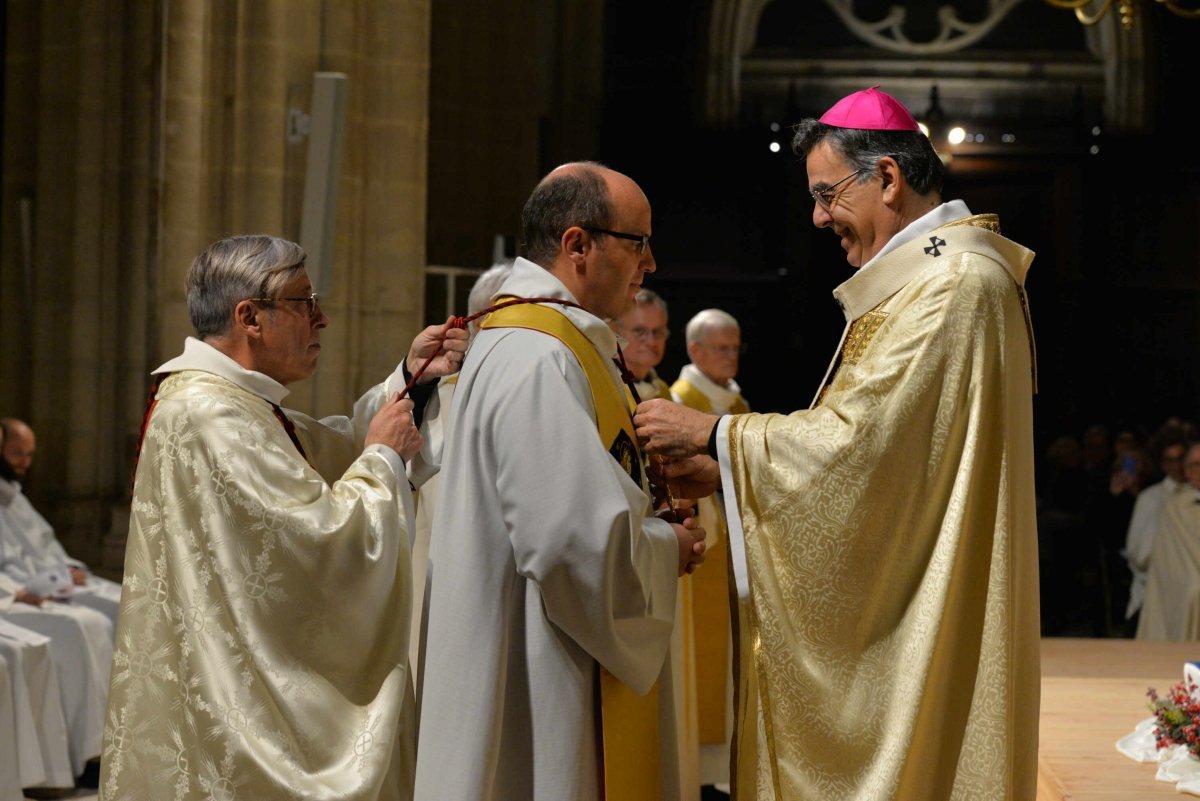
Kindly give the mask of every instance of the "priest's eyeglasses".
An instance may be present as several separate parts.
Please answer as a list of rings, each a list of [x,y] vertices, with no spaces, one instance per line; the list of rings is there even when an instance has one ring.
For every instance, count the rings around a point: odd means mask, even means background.
[[[583,229],[594,234],[602,234],[635,242],[637,243],[636,250],[639,255],[644,254],[649,247],[650,234],[634,234],[593,227],[584,227]]]
[[[846,190],[834,191],[841,185],[858,175],[864,172],[871,172],[872,170],[868,168],[863,168],[855,171],[849,175],[824,189],[818,190],[810,190],[810,194],[815,202],[823,208],[826,212],[830,212],[832,204],[840,192]]]
[[[262,297],[252,298],[248,298],[249,301],[262,303],[285,302],[296,302],[306,304],[308,317],[313,318],[317,317],[318,301],[317,293],[314,292],[309,295],[304,297],[286,297],[266,298]]]

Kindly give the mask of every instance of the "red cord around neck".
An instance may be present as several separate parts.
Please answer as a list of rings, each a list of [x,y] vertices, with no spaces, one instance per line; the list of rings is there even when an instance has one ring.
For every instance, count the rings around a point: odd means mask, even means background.
[[[578,303],[560,298],[547,298],[543,297],[529,298],[514,297],[491,306],[467,317],[455,316],[449,322],[449,328],[456,329],[465,329],[468,324],[495,311],[511,306],[535,303],[550,303],[583,309]],[[415,373],[400,394],[401,399],[407,396],[431,363],[442,351],[440,346],[425,361]]]

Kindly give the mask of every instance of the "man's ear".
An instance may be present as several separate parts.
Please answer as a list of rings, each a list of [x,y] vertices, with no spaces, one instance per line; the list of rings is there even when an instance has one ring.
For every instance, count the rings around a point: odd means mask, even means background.
[[[898,201],[900,194],[900,188],[904,180],[899,165],[893,157],[887,156],[879,160],[877,168],[881,178],[881,184],[884,202],[891,205]]]
[[[233,326],[241,331],[249,338],[260,338],[262,334],[262,316],[265,310],[259,309],[252,301],[244,300],[239,302],[235,308],[233,316]]]
[[[695,342],[690,342],[692,343],[687,343],[686,347],[689,358],[692,362],[695,362],[695,354],[699,349],[699,343]]]
[[[577,267],[581,266],[588,252],[593,246],[592,238],[584,229],[578,226],[571,226],[564,232],[560,241],[561,250]]]

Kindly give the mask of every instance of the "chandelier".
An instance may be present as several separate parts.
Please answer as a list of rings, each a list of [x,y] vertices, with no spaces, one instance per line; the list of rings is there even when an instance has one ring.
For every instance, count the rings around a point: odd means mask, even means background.
[[[1190,0],[1187,5],[1177,0],[1101,0],[1099,9],[1092,14],[1087,13],[1086,7],[1093,3],[1093,0],[1045,0],[1050,5],[1059,8],[1073,10],[1078,20],[1085,25],[1095,25],[1109,13],[1115,3],[1122,27],[1126,31],[1131,30],[1137,15],[1139,6],[1151,3],[1165,8],[1179,17],[1195,19],[1200,17],[1200,5]]]

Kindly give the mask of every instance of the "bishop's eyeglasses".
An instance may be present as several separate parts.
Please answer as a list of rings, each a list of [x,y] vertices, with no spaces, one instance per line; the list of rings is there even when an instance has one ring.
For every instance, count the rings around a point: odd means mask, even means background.
[[[835,191],[841,185],[858,175],[864,172],[870,172],[873,170],[866,168],[862,168],[855,171],[846,177],[823,189],[817,190],[810,190],[810,194],[815,202],[823,208],[826,212],[830,212],[832,204],[840,192],[846,190]]]

